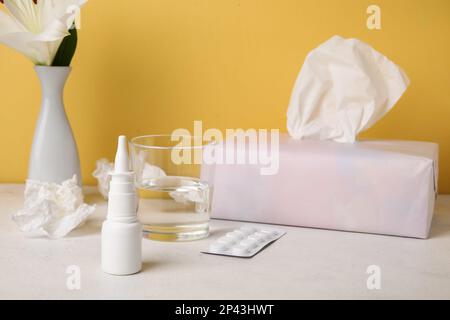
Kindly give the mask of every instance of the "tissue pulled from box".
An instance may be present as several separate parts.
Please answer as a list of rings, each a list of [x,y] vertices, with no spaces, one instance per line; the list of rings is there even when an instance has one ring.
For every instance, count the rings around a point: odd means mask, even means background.
[[[368,45],[357,39],[345,39],[339,36],[334,36],[308,54],[294,87],[287,114],[287,125],[290,135],[296,139],[333,140],[337,142],[351,143],[355,141],[358,134],[369,128],[390,111],[406,90],[409,84],[409,80],[406,74],[394,63]]]
[[[114,163],[110,162],[107,159],[103,158],[96,162],[96,168],[92,175],[96,178],[98,182],[97,186],[100,193],[105,199],[108,199],[109,187],[111,177],[109,173],[113,171],[114,169]]]
[[[13,214],[12,218],[23,232],[43,231],[49,238],[62,238],[84,222],[95,209],[95,206],[91,206],[83,203],[83,196],[82,191],[77,182],[77,178],[75,175],[73,178],[65,181],[61,184],[34,181],[28,180],[26,183],[25,194],[25,203],[23,209]]]

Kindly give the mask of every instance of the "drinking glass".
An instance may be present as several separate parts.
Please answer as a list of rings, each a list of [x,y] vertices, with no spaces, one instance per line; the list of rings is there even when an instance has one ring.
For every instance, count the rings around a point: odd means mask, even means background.
[[[135,174],[135,181],[140,199],[139,204],[139,218],[143,226],[144,236],[150,239],[165,241],[185,241],[202,239],[208,236],[211,203],[212,199],[212,189],[208,179],[208,174],[203,173],[201,178],[201,165],[203,152],[206,146],[200,138],[190,136],[158,135],[139,136],[131,140],[130,146],[132,163]]]

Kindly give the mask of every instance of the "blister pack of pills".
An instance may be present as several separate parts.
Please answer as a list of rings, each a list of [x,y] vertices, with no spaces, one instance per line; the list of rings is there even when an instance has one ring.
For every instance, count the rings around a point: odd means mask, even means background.
[[[210,254],[249,258],[254,256],[271,243],[277,240],[281,237],[286,234],[286,232],[278,229],[262,227],[247,227],[247,226],[228,233],[210,245],[208,250],[202,252],[205,253]]]

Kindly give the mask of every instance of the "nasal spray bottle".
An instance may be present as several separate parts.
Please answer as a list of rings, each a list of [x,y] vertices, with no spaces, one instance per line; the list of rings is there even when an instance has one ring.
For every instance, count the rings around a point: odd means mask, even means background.
[[[102,268],[105,273],[116,275],[128,275],[138,273],[142,267],[142,255],[141,251],[142,235],[142,227],[137,218],[136,191],[134,185],[134,174],[129,168],[129,164],[127,148],[127,140],[125,136],[120,136],[118,140],[118,146],[116,155],[114,172],[111,172],[111,179],[110,186],[107,218],[102,227],[101,251],[102,259]]]

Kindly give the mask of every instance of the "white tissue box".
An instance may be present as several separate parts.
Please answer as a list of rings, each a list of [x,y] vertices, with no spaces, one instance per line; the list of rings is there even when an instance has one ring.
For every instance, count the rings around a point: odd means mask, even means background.
[[[217,164],[211,167],[203,167],[214,173],[209,178],[213,184],[214,190],[212,214],[214,218],[317,228],[422,238],[428,237],[434,209],[435,198],[437,193],[438,145],[433,143],[405,141],[362,141],[351,144],[344,144],[328,141],[317,141],[295,140],[285,135],[280,138],[279,172],[275,175],[265,176],[260,174],[260,165],[240,164]]]

